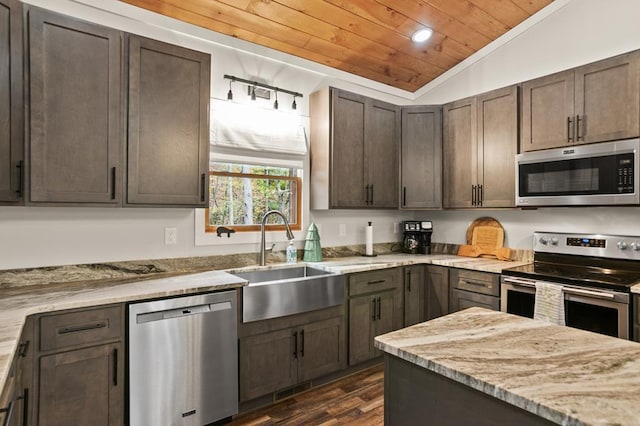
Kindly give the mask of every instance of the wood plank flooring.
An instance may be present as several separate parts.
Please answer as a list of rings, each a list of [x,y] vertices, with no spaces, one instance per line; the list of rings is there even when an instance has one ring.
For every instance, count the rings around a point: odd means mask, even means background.
[[[291,425],[360,425],[375,426],[384,424],[383,383],[383,363],[331,383],[298,394],[265,408],[236,417],[230,424],[234,426]]]

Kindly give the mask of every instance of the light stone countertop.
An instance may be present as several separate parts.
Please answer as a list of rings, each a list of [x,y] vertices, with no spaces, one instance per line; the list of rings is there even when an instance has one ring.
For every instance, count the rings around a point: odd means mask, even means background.
[[[238,288],[247,285],[247,281],[222,271],[213,271],[200,273],[154,279],[140,279],[124,282],[101,282],[91,281],[61,284],[48,286],[37,286],[17,287],[0,290],[0,391],[4,386],[12,360],[18,345],[21,333],[27,316],[40,313],[148,299],[191,294]]]
[[[375,346],[383,351],[518,407],[558,424],[569,425],[640,425],[640,344],[626,340],[480,308],[471,308],[462,311],[376,337]]]
[[[485,258],[470,258],[453,255],[428,255],[382,254],[375,257],[355,257],[333,258],[322,262],[287,264],[278,263],[265,266],[253,266],[159,278],[152,278],[156,274],[153,268],[147,267],[142,275],[137,275],[140,271],[133,271],[98,267],[89,271],[74,266],[48,269],[28,270],[25,275],[35,275],[38,282],[45,282],[48,272],[55,282],[49,285],[17,285],[0,286],[0,390],[4,387],[10,363],[17,348],[22,329],[27,316],[39,313],[170,296],[192,294],[244,286],[248,282],[230,274],[235,272],[307,265],[339,273],[352,273],[417,264],[431,264],[477,270],[487,272],[500,273],[502,269],[522,265],[530,262],[502,261]],[[11,273],[10,282],[19,281],[21,273]]]
[[[637,284],[630,288],[631,293],[635,294],[639,294],[640,296],[640,283]]]

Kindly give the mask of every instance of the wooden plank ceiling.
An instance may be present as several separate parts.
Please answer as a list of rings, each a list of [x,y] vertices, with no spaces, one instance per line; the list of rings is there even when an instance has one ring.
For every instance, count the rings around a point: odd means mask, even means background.
[[[407,91],[413,92],[514,27],[549,4],[553,0],[120,0],[127,3],[183,21],[316,62]],[[409,39],[415,31],[426,26],[434,30],[434,36],[425,43],[415,44]]]

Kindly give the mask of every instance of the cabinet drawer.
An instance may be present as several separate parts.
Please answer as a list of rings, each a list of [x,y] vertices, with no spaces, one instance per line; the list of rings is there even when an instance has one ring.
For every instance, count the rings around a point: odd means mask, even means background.
[[[349,276],[349,296],[352,296],[391,289],[392,289],[400,285],[400,268],[392,268],[388,269],[353,274]]]
[[[498,297],[475,293],[457,289],[452,289],[451,300],[451,312],[455,312],[472,307],[480,307],[497,311],[499,311],[500,304],[500,300]]]
[[[122,306],[117,306],[108,307],[44,316],[40,317],[40,351],[54,350],[66,347],[82,345],[114,339],[121,338],[122,314]]]
[[[457,288],[463,290],[495,296],[499,296],[499,275],[490,273],[465,270],[455,269],[451,269],[450,274],[450,280],[451,288]]]

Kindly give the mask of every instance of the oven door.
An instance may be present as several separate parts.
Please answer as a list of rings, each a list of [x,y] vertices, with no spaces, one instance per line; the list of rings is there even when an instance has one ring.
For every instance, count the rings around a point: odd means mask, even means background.
[[[628,294],[603,289],[571,286],[563,286],[565,302],[565,320],[567,326],[621,338],[629,340],[629,298]],[[535,280],[517,277],[502,276],[501,285],[501,311],[527,317],[533,318],[535,302]]]
[[[516,205],[521,206],[574,205],[603,205],[638,204],[640,199],[638,188],[638,154],[640,144],[638,139],[529,152],[517,155],[517,164]]]

